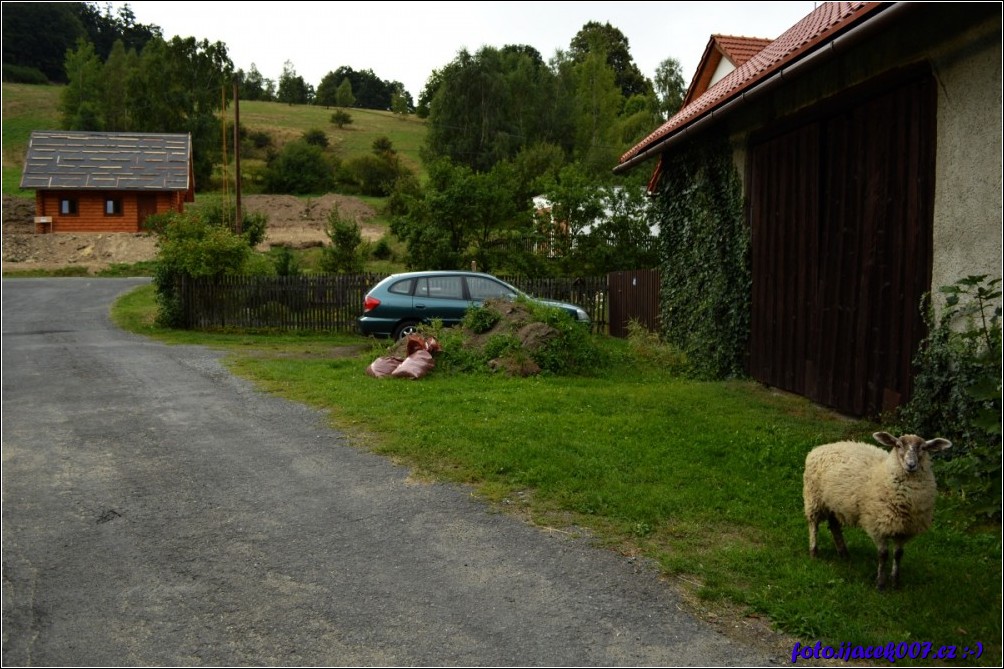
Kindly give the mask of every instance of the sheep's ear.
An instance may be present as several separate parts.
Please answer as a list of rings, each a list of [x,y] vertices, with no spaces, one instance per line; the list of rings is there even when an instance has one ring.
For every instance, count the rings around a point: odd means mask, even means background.
[[[936,438],[928,441],[925,444],[925,450],[932,451],[940,451],[948,449],[952,446],[951,442],[943,438]]]
[[[897,447],[898,443],[898,439],[892,435],[886,432],[877,432],[873,434],[873,438],[880,444],[893,448]]]

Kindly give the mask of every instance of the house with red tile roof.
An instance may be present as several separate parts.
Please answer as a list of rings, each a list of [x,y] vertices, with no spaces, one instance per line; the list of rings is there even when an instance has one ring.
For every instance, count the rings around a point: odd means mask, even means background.
[[[755,379],[856,416],[876,416],[907,401],[912,388],[912,361],[926,330],[919,307],[925,295],[972,274],[1002,275],[1002,63],[1000,3],[924,3],[826,2],[779,36],[726,71],[718,67],[729,55],[729,40],[713,36],[683,108],[622,156],[614,172],[653,169],[648,191],[665,204],[692,196],[682,179],[711,173],[701,163],[710,147],[719,146],[742,193],[735,216],[748,238],[738,242],[749,261],[749,317],[745,322],[746,370]],[[660,220],[664,240],[686,221]]]
[[[712,35],[710,39],[686,94],[683,104],[685,106],[694,100],[723,78],[745,63],[771,43],[772,39],[718,35]]]

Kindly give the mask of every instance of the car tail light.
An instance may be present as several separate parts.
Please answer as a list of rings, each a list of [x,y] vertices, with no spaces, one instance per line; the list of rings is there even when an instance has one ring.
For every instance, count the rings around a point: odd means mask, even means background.
[[[364,312],[368,312],[380,305],[380,300],[374,297],[367,295],[364,301]]]

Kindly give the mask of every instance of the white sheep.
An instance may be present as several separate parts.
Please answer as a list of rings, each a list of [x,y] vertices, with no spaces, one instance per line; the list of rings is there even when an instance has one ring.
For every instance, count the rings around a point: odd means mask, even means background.
[[[856,442],[837,442],[816,447],[806,456],[803,494],[805,515],[808,522],[810,556],[816,557],[818,524],[825,518],[828,522],[838,554],[846,558],[848,554],[841,529],[843,525],[862,527],[878,547],[877,588],[881,590],[886,586],[885,570],[889,541],[895,545],[890,578],[892,588],[896,587],[903,546],[910,538],[928,529],[932,524],[936,493],[936,485],[928,453],[951,448],[951,442],[942,438],[926,440],[915,435],[893,436],[885,432],[877,432],[872,435],[878,442],[891,448],[889,452],[869,444]]]

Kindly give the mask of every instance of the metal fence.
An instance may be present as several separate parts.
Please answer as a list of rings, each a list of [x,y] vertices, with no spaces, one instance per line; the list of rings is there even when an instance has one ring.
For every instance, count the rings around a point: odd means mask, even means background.
[[[386,276],[378,274],[322,275],[287,277],[255,277],[235,276],[216,279],[186,279],[182,281],[181,292],[186,327],[199,330],[232,329],[299,331],[357,332],[356,319],[362,314],[364,298],[369,289]],[[594,332],[606,332],[608,307],[606,277],[596,277],[552,279],[516,277],[499,277],[535,297],[569,302],[582,307],[589,314]]]

